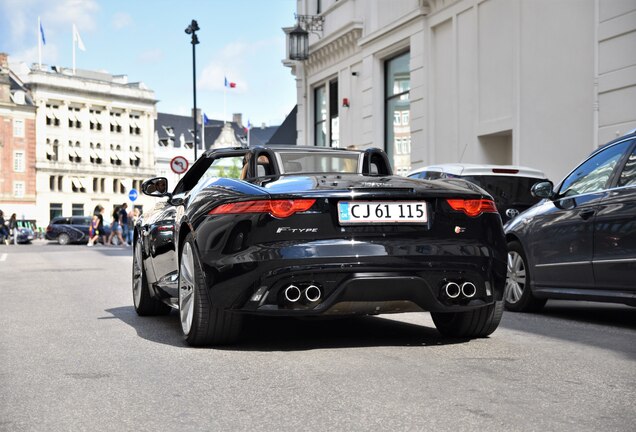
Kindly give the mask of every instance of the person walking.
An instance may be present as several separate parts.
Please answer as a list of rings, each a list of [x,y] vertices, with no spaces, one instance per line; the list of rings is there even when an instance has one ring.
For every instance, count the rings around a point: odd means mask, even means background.
[[[12,236],[14,245],[17,245],[18,229],[17,221],[17,217],[16,213],[13,213],[10,218],[9,222],[9,226],[10,236]]]
[[[128,233],[127,240],[130,245],[132,245],[133,241],[134,233],[134,227],[139,217],[139,210],[138,208],[134,208],[133,210],[128,213],[128,229],[129,227]]]
[[[9,234],[9,230],[6,225],[6,222],[4,218],[4,214],[2,210],[0,210],[0,240],[8,245],[10,240]]]
[[[95,209],[93,216],[91,220],[89,231],[89,238],[87,246],[91,247],[97,242],[99,241],[100,236],[105,236],[103,232],[103,217],[101,214],[104,209],[101,205],[97,205]]]
[[[116,236],[118,240],[120,245],[125,246],[125,241],[122,235],[123,229],[119,220],[120,216],[120,207],[115,207],[114,211],[112,215],[113,221],[111,225],[111,232],[108,238],[108,245],[113,245],[112,240]]]
[[[123,203],[118,213],[118,220],[120,225],[122,229],[122,237],[125,241],[121,245],[129,245],[128,239],[129,235],[129,219],[127,209],[127,203]]]

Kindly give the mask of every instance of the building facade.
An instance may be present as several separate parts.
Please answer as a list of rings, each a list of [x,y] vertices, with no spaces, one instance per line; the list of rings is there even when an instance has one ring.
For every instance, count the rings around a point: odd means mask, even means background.
[[[64,215],[91,215],[98,204],[104,206],[108,215],[113,208],[126,202],[130,208],[155,205],[153,200],[140,194],[133,203],[129,197],[131,189],[139,191],[142,181],[155,174],[154,147],[154,120],[156,116],[154,93],[141,83],[128,83],[126,76],[114,76],[109,74],[78,70],[74,75],[70,69],[55,68],[48,70],[33,68],[25,80],[37,108],[36,122],[36,204],[35,215],[38,225],[46,226],[52,217]]]
[[[297,14],[324,18],[322,29],[310,32],[308,60],[284,62],[296,77],[298,113],[297,121],[298,145],[380,147],[387,151],[397,174],[405,174],[413,168],[434,163],[461,162],[529,165],[543,170],[553,181],[559,181],[575,164],[600,145],[636,127],[636,0],[297,0]]]
[[[26,89],[21,81],[9,68],[7,55],[0,52],[0,174],[0,208],[4,213],[5,220],[9,218],[14,212],[19,219],[35,219],[34,211],[36,196],[35,156],[36,152],[35,127],[35,107]]]

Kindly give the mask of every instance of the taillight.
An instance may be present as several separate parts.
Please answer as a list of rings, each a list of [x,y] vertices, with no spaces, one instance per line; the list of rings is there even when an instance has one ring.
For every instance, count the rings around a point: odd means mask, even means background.
[[[467,215],[471,217],[476,217],[483,213],[498,213],[494,201],[486,199],[470,199],[466,200],[462,199],[447,199],[447,201],[453,210],[462,211]]]
[[[315,203],[315,199],[297,199],[293,200],[271,200],[249,201],[223,204],[211,210],[208,214],[230,214],[253,213],[268,213],[273,216],[279,218],[286,218],[298,212],[306,211]]]

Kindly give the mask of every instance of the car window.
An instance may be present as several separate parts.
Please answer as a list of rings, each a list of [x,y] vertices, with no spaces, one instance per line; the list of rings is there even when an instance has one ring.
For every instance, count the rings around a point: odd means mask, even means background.
[[[636,148],[635,146],[626,163],[624,168],[620,175],[618,182],[619,187],[636,185]]]
[[[631,142],[623,142],[608,148],[595,155],[579,166],[564,180],[559,192],[559,196],[570,196],[596,192],[605,189],[617,164],[620,160],[631,144]]]
[[[55,225],[70,224],[70,219],[68,218],[62,218],[55,220],[51,223]]]
[[[75,217],[71,218],[71,224],[74,225],[89,225],[90,221],[90,218],[84,217]]]
[[[310,173],[354,173],[358,172],[359,153],[355,152],[310,152],[292,152],[282,151],[278,153],[280,159],[283,173],[287,174]]]
[[[409,177],[416,178],[429,180],[433,180],[437,179],[442,178],[444,173],[439,171],[424,171],[412,175]]]
[[[199,182],[212,178],[229,178],[236,179],[240,178],[241,172],[243,165],[243,156],[228,156],[222,157],[215,158],[200,179]]]
[[[514,176],[488,176],[484,175],[482,176],[461,176],[460,178],[471,182],[479,186],[488,192],[493,197],[498,208],[513,206],[531,206],[540,200],[532,196],[531,189],[534,184],[543,180],[537,178]]]

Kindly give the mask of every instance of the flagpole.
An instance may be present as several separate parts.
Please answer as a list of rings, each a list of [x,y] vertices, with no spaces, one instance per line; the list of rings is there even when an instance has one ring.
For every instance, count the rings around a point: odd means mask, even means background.
[[[72,63],[73,75],[75,75],[76,71],[76,61],[75,32],[75,26],[73,23],[72,47]]]
[[[204,152],[206,151],[205,142],[205,115],[206,114],[202,113],[202,127],[201,125],[202,133],[202,151]]]
[[[41,20],[39,15],[38,18],[38,26],[37,30],[38,46],[38,58],[39,70],[42,70],[42,58],[41,33]]]
[[[224,85],[224,110],[223,117],[224,125],[227,120],[227,115],[226,102],[227,84],[226,82]],[[227,81],[226,78],[225,81]]]

